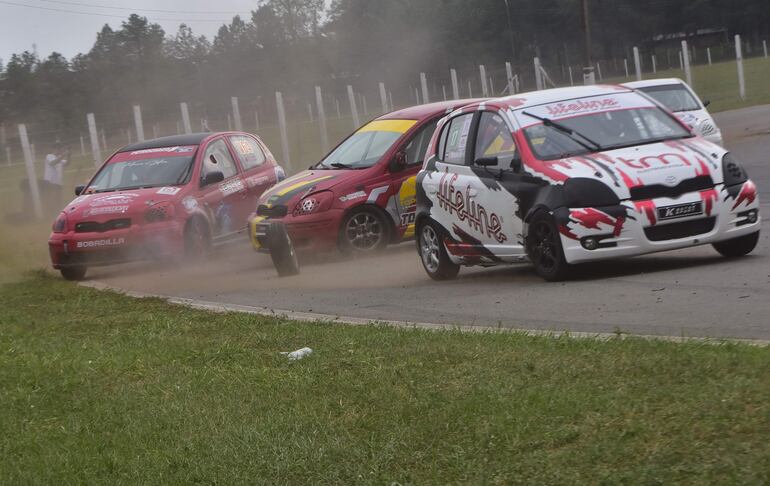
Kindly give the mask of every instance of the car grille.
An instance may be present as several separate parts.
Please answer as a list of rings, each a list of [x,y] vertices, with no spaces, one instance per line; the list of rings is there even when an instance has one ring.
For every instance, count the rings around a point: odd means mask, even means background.
[[[713,230],[716,220],[715,216],[694,220],[649,227],[644,229],[645,234],[648,240],[653,241],[662,241],[683,238],[707,233]]]
[[[671,187],[659,184],[630,188],[631,199],[635,201],[652,199],[661,197],[676,198],[686,193],[710,189],[715,185],[710,175],[704,175],[681,181],[678,185]]]
[[[279,218],[286,216],[287,212],[287,206],[283,205],[278,205],[270,207],[264,204],[258,206],[257,210],[257,214],[260,216]]]
[[[104,232],[117,229],[123,229],[131,226],[131,219],[127,218],[122,218],[120,219],[114,219],[103,223],[95,222],[80,222],[75,225],[75,232],[79,233],[94,232]]]

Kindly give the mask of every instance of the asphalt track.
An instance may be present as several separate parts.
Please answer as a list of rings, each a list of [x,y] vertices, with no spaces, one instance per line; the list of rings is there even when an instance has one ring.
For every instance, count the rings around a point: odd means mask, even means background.
[[[134,264],[91,270],[89,279],[112,287],[151,294],[304,313],[364,319],[591,333],[623,333],[690,337],[770,339],[770,121],[770,105],[722,113],[716,117],[726,139],[726,145],[742,160],[758,187],[764,218],[759,246],[750,256],[735,260],[724,259],[708,246],[582,266],[573,280],[561,283],[545,283],[526,264],[492,269],[463,269],[457,281],[434,283],[424,273],[412,242],[398,245],[377,256],[354,259],[334,258],[303,262],[301,276],[278,278],[267,255],[255,254],[245,242],[222,249],[208,261],[182,268],[165,265]]]

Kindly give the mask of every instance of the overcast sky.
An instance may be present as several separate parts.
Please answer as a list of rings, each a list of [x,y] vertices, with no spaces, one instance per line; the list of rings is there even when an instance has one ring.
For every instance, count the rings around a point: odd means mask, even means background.
[[[229,22],[233,16],[239,13],[248,18],[250,11],[256,9],[258,0],[0,0],[0,57],[5,65],[12,54],[32,49],[32,45],[36,44],[39,56],[43,59],[55,50],[70,58],[81,52],[87,52],[93,44],[97,33],[106,22],[115,29],[119,28],[121,21],[127,18],[130,13],[138,13],[161,25],[168,34],[176,31],[181,22],[190,25],[195,33],[205,35],[211,40],[222,23]],[[167,12],[155,12],[151,10],[163,10]]]

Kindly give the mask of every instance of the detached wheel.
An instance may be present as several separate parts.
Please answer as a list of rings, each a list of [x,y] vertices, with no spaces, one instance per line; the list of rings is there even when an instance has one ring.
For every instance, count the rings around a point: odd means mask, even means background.
[[[272,222],[268,228],[267,235],[269,253],[275,268],[279,276],[288,276],[300,274],[300,269],[298,259],[294,248],[286,229],[285,225],[277,222]]]
[[[64,279],[70,281],[80,281],[84,279],[87,272],[87,266],[72,266],[70,267],[65,267],[60,269],[60,272]]]
[[[344,218],[340,229],[339,246],[341,252],[346,254],[355,253],[361,254],[375,252],[381,250],[387,246],[389,239],[389,226],[383,215],[377,209],[363,207],[352,211]]]
[[[569,264],[565,260],[559,232],[551,215],[541,211],[533,216],[530,222],[526,242],[527,253],[534,266],[537,273],[547,281],[558,281],[567,278],[571,269]]]
[[[759,239],[760,232],[758,230],[757,232],[728,240],[712,244],[713,247],[722,255],[729,258],[732,258],[744,256],[753,251],[757,244]]]
[[[208,226],[201,219],[196,217],[190,220],[185,227],[184,242],[184,246],[185,256],[191,259],[205,257],[209,252],[211,248],[211,236]]]
[[[460,266],[451,261],[443,243],[445,232],[438,224],[428,220],[420,229],[418,236],[418,249],[424,269],[430,278],[437,281],[454,279],[459,274]]]

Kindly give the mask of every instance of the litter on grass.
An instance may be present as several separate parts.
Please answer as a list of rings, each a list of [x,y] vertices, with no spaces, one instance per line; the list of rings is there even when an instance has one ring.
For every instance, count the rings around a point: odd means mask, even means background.
[[[308,347],[304,347],[292,352],[281,352],[280,354],[286,355],[290,361],[293,361],[301,359],[311,354],[314,351]]]

